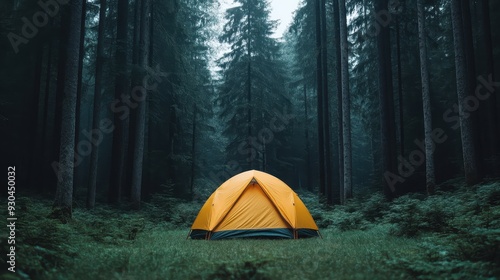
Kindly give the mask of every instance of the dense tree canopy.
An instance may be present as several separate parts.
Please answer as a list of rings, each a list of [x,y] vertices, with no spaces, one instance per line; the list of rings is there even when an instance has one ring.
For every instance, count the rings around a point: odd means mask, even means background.
[[[436,184],[457,176],[464,176],[470,184],[499,174],[499,100],[496,96],[498,65],[498,3],[491,1],[419,1],[415,3],[383,0],[343,1],[303,0],[296,9],[293,20],[282,39],[273,35],[277,22],[271,19],[269,0],[238,0],[222,13],[219,1],[93,0],[70,2],[50,0],[35,2],[12,0],[2,2],[2,31],[0,118],[3,131],[2,163],[19,165],[22,183],[32,190],[57,196],[55,206],[70,206],[72,199],[86,199],[90,209],[98,202],[131,202],[137,207],[154,194],[163,193],[186,199],[203,199],[224,180],[244,170],[257,169],[277,175],[295,188],[321,194],[327,204],[342,203],[360,193],[383,189],[390,198],[409,192],[431,191]]]

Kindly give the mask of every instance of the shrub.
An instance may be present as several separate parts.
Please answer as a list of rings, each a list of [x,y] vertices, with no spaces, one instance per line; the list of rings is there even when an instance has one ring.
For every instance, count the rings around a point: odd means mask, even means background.
[[[336,214],[334,219],[332,225],[342,231],[355,230],[363,230],[368,227],[368,223],[364,219],[364,217],[362,213],[358,211],[352,213],[341,211],[335,211]]]
[[[490,262],[495,263],[500,266],[500,229],[493,230],[479,229],[462,234],[452,235],[449,238],[451,244],[454,244],[455,251],[459,258],[463,260],[480,261]]]
[[[417,236],[423,233],[436,232],[441,233],[448,232],[452,229],[450,223],[455,216],[460,205],[460,201],[453,198],[446,198],[443,196],[431,196],[424,199],[418,198],[418,196],[406,195],[394,200],[386,215],[387,221],[394,224],[394,229],[390,232],[396,235],[410,237]]]
[[[361,212],[366,220],[370,222],[373,222],[383,217],[389,208],[389,205],[385,197],[382,193],[375,193],[367,198],[365,201],[360,203]]]

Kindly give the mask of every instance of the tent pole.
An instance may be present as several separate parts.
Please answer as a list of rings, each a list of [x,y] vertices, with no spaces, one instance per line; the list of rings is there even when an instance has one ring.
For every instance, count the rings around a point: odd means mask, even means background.
[[[323,238],[319,230],[317,232],[320,238],[323,239]]]

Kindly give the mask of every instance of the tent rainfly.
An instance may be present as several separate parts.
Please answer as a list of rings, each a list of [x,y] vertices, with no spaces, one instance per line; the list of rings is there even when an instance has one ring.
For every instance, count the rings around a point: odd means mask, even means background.
[[[214,240],[228,238],[252,237],[287,238],[293,239],[320,236],[317,226],[307,208],[295,192],[281,180],[269,174],[259,171],[251,170],[236,175],[225,182],[213,192],[202,207],[191,228],[189,235],[192,239],[201,239]]]

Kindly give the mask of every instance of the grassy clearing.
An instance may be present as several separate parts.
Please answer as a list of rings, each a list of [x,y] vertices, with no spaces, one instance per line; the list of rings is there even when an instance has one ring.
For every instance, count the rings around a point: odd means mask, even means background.
[[[500,183],[494,182],[471,189],[461,189],[426,198],[421,196],[406,196],[389,203],[379,194],[332,209],[324,209],[310,196],[304,195],[303,199],[322,229],[323,239],[279,240],[252,239],[211,241],[197,240],[186,240],[189,226],[201,205],[194,203],[181,203],[163,199],[166,204],[146,204],[142,211],[134,212],[101,206],[92,212],[76,208],[73,221],[65,225],[46,217],[50,212],[50,200],[20,198],[17,261],[17,274],[0,274],[0,278],[11,279],[21,278],[28,279],[497,279],[500,274]],[[4,235],[0,248],[7,250]]]

